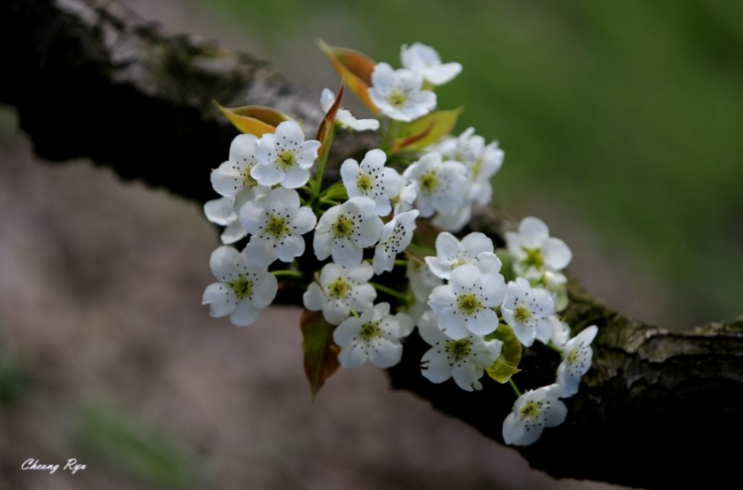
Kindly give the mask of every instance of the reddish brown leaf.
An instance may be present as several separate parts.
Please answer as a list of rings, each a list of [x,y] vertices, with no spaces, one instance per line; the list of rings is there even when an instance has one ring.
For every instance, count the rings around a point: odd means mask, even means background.
[[[345,81],[354,94],[361,100],[364,105],[376,115],[380,113],[378,109],[373,103],[369,95],[368,90],[371,85],[371,75],[374,69],[375,62],[359,51],[343,48],[329,46],[323,40],[318,39],[318,45],[327,57],[337,72]]]
[[[340,365],[337,358],[340,348],[333,340],[333,333],[336,327],[326,322],[321,311],[315,311],[304,310],[300,322],[303,339],[304,369],[309,383],[313,401],[325,383],[338,369]]]
[[[285,121],[293,119],[281,112],[271,108],[260,106],[246,106],[234,108],[225,108],[215,101],[213,102],[221,112],[232,122],[235,127],[243,133],[250,134],[260,137],[266,133],[274,133],[276,126]]]

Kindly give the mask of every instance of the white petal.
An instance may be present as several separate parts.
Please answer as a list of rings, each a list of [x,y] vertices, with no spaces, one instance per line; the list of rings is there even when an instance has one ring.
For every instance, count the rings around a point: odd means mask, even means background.
[[[229,159],[234,162],[238,162],[243,165],[249,164],[252,160],[255,150],[257,140],[256,136],[248,134],[241,134],[234,138],[230,146]]]
[[[543,343],[548,343],[552,336],[552,327],[547,319],[541,319],[536,322],[536,339]]]
[[[302,235],[309,232],[316,226],[317,218],[312,210],[308,207],[300,207],[298,210],[296,215],[291,219],[291,226],[294,228],[293,233]]]
[[[430,381],[434,383],[441,383],[449,379],[452,376],[450,364],[445,355],[436,352],[444,348],[440,346],[438,347],[434,347],[427,351],[421,360],[422,370],[422,375]]]
[[[502,275],[498,274],[493,275],[483,275],[481,279],[481,287],[480,294],[486,307],[494,307],[503,303],[506,293],[506,288],[505,281]]]
[[[550,238],[544,245],[543,249],[545,264],[547,268],[553,271],[559,271],[565,268],[569,264],[572,259],[572,252],[562,240],[555,238]]]
[[[316,256],[318,260],[324,260],[331,255],[332,249],[333,241],[329,233],[319,233],[316,231],[313,241],[313,247]]]
[[[349,240],[337,240],[332,246],[332,251],[333,261],[341,265],[352,267],[360,264],[363,258],[363,254],[362,249]]]
[[[487,308],[477,313],[477,317],[471,317],[466,324],[467,329],[474,334],[483,336],[494,332],[498,326],[498,318],[496,312]]]
[[[239,221],[235,220],[236,221],[229,223],[221,235],[220,238],[223,244],[227,245],[232,244],[240,240],[245,237],[247,233]]]
[[[390,65],[386,63],[378,63],[375,67],[371,75],[372,87],[378,91],[385,92],[393,91],[393,74],[394,72]]]
[[[358,369],[364,364],[367,358],[367,355],[365,351],[361,349],[360,343],[352,343],[341,348],[341,351],[338,356],[338,360],[342,367],[349,369]]]
[[[254,284],[253,289],[252,301],[255,307],[262,309],[270,305],[275,298],[278,290],[278,282],[275,276],[270,273],[265,273],[264,277],[259,277],[256,284]]]
[[[353,197],[360,196],[361,194],[357,186],[357,179],[360,173],[359,164],[353,159],[349,158],[342,163],[340,170],[341,176],[344,186],[348,193],[349,197]]]
[[[522,220],[519,227],[519,232],[521,235],[522,246],[532,249],[535,248],[540,248],[549,237],[549,229],[543,221],[534,217],[527,217]]]
[[[255,307],[249,300],[245,299],[240,302],[234,312],[230,316],[230,321],[237,326],[248,326],[253,324],[260,317],[261,310]]]
[[[462,248],[459,241],[450,232],[442,232],[437,237],[435,246],[436,246],[437,255],[441,262],[448,261],[457,258]]]
[[[372,306],[373,302],[377,295],[376,291],[370,284],[363,284],[354,288],[355,295],[351,299],[351,307],[357,311],[361,311]]]
[[[330,300],[325,303],[322,308],[324,317],[329,323],[335,325],[339,324],[349,316],[350,312],[348,305],[344,302],[334,300]]]
[[[309,179],[310,175],[309,171],[305,169],[296,166],[287,170],[284,178],[281,182],[281,185],[287,188],[291,189],[295,189],[301,187],[307,183]]]
[[[426,70],[425,77],[427,81],[434,85],[441,85],[447,83],[459,74],[462,70],[462,65],[456,62],[452,62],[436,66],[433,66]]]
[[[216,278],[224,282],[230,282],[238,278],[237,264],[239,259],[239,254],[237,250],[232,247],[220,246],[211,253],[210,260],[210,267],[212,272]]]
[[[275,132],[275,136],[277,143],[288,145],[291,143],[296,143],[298,144],[304,142],[304,134],[299,124],[293,121],[284,121],[278,125]]]
[[[381,275],[382,273],[392,271],[394,267],[395,256],[386,254],[383,249],[381,242],[375,250],[375,254],[373,258],[373,270],[376,275]]]
[[[264,217],[265,203],[258,201],[249,201],[242,206],[239,217],[243,227],[247,230],[248,233],[255,235],[260,233],[265,218]]]
[[[271,186],[279,183],[284,177],[284,173],[274,164],[259,164],[251,168],[251,175],[260,185]]]
[[[320,104],[323,112],[327,113],[334,103],[336,98],[334,93],[330,89],[324,88],[321,95]]]
[[[346,272],[347,277],[354,282],[358,284],[362,284],[370,280],[374,276],[373,270],[371,265],[365,262],[358,266],[351,269]]]
[[[236,307],[236,300],[234,292],[229,286],[221,283],[213,283],[208,286],[204,292],[202,299],[202,305],[210,305],[210,316],[215,317],[220,317],[225,316],[233,312]]]
[[[471,334],[467,329],[467,323],[462,314],[458,314],[455,307],[447,307],[442,309],[438,316],[439,328],[449,337],[456,340],[462,339]]]
[[[277,257],[273,241],[269,239],[256,236],[252,236],[248,244],[245,249],[245,253],[249,262],[256,265],[263,266],[267,266],[273,263]]]
[[[209,201],[204,204],[204,212],[208,220],[213,223],[217,224],[221,226],[226,226],[236,219],[236,214],[233,210],[233,198],[224,197],[218,199]]]
[[[504,421],[502,433],[505,443],[511,445],[523,437],[525,430],[524,424],[516,418],[514,412],[511,412]]]
[[[474,389],[481,389],[481,385],[478,381],[482,374],[482,370],[476,368],[471,362],[466,362],[456,365],[452,369],[452,376],[457,385],[462,389],[470,392]],[[478,377],[478,370],[480,375]]]
[[[378,367],[385,369],[398,364],[402,356],[402,344],[390,342],[390,341],[386,339],[382,338],[377,341],[375,345],[369,352],[369,360]]]
[[[362,327],[362,322],[359,318],[353,317],[349,317],[340,324],[333,332],[333,339],[339,346],[343,347],[351,343],[359,333]]]
[[[326,297],[320,288],[318,284],[313,282],[309,286],[307,290],[303,295],[303,301],[304,307],[312,311],[317,311],[321,310],[326,302]]]
[[[484,234],[479,232],[473,232],[464,237],[460,243],[468,255],[473,258],[478,257],[479,253],[486,252],[494,253],[494,245],[492,240]]]
[[[456,303],[456,297],[451,285],[442,285],[434,288],[429,297],[428,303],[436,314],[440,313],[443,309]]]
[[[276,254],[279,260],[283,262],[289,263],[293,262],[294,258],[298,257],[304,254],[305,248],[305,241],[301,236],[295,235],[291,235],[283,238],[276,243]]]
[[[210,180],[215,191],[223,196],[229,196],[234,197],[239,189],[243,187],[243,177],[239,170],[234,169],[237,165],[232,161],[227,161],[222,164],[210,174]]]
[[[430,345],[434,346],[438,343],[445,342],[449,340],[446,335],[442,333],[438,326],[438,317],[430,310],[422,314],[418,323],[419,333],[423,339],[425,341]]]

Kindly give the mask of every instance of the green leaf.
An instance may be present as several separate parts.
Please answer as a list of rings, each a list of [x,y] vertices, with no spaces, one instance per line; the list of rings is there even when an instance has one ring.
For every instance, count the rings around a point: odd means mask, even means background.
[[[336,327],[325,320],[321,311],[316,312],[305,310],[300,321],[303,338],[304,369],[309,383],[313,400],[330,377],[337,371],[340,366],[337,358],[340,348],[333,340],[333,333]]]
[[[493,333],[485,337],[488,340],[498,339],[503,343],[501,354],[492,366],[486,369],[487,374],[493,379],[503,384],[508,382],[514,374],[521,372],[518,368],[522,354],[522,347],[510,326],[504,324],[500,324],[497,330]]]
[[[421,118],[403,127],[400,132],[399,137],[392,142],[392,152],[404,150],[419,150],[424,148],[441,140],[452,131],[462,110],[462,107],[452,110],[445,110],[437,111]]]
[[[514,256],[510,252],[505,249],[497,249],[496,254],[500,260],[502,264],[501,273],[504,277],[505,282],[507,283],[516,279],[516,276],[513,269],[514,264],[516,260]]]

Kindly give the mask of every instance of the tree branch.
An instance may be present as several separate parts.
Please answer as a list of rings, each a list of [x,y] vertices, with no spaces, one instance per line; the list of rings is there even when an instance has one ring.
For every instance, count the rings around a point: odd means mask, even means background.
[[[83,157],[112,169],[124,179],[137,179],[199,203],[215,198],[208,179],[210,170],[218,166],[236,132],[218,117],[211,104],[213,98],[228,105],[258,104],[275,107],[302,120],[311,131],[321,116],[314,97],[303,97],[264,63],[193,36],[166,36],[159,28],[109,4],[93,0],[66,0],[55,3],[38,0],[7,0],[0,4],[0,34],[10,72],[0,78],[0,102],[16,108],[20,127],[27,133],[38,156],[56,163]],[[737,450],[728,447],[743,438],[743,319],[729,324],[711,324],[691,332],[673,334],[624,317],[585,293],[571,279],[567,320],[576,331],[594,323],[601,329],[595,344],[594,364],[577,396],[566,400],[570,413],[564,425],[546,431],[536,444],[519,450],[532,466],[556,477],[583,478],[647,488],[670,488],[727,483],[738,477]],[[500,443],[502,422],[515,400],[509,388],[485,379],[483,392],[465,393],[451,383],[436,386],[420,376],[419,361],[428,346],[415,333],[407,342],[402,363],[388,371],[393,387],[412,391],[440,410],[463,420]],[[524,358],[524,371],[518,378],[521,388],[533,388],[553,382],[558,358],[537,346]],[[514,226],[504,213],[490,209],[479,212],[470,225],[502,243],[503,231]],[[334,149],[333,161],[341,161],[343,155],[360,153],[374,144],[369,138],[345,135]],[[288,288],[279,293],[281,302],[301,305],[301,290]]]

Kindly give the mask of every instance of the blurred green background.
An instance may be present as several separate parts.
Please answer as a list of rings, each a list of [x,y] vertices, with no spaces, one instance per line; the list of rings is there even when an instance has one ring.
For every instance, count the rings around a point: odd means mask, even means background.
[[[223,20],[243,30],[264,55],[292,78],[317,90],[323,84],[337,86],[332,70],[314,46],[314,37],[322,37],[330,44],[357,48],[376,60],[399,66],[399,45],[419,41],[436,47],[444,61],[460,61],[465,71],[454,81],[439,90],[439,108],[465,107],[458,130],[474,125],[480,135],[501,141],[507,160],[495,183],[499,203],[518,216],[533,214],[572,228],[579,223],[597,237],[616,263],[633,262],[632,274],[617,278],[597,270],[587,285],[615,291],[601,283],[620,280],[628,290],[620,302],[652,321],[666,321],[671,328],[688,327],[714,319],[731,319],[743,312],[743,135],[743,3],[720,0],[650,2],[646,0],[597,1],[471,0],[457,2],[424,0],[359,2],[214,0]],[[661,313],[630,303],[655,300],[666,304]],[[581,252],[581,244],[567,242]]]

